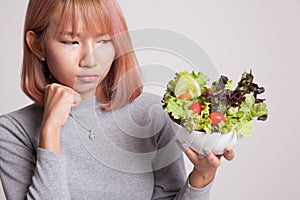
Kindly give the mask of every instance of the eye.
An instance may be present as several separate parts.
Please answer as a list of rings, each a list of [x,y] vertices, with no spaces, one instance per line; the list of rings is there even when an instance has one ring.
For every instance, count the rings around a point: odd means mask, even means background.
[[[61,41],[62,44],[69,45],[79,45],[79,42],[75,41]]]
[[[100,44],[104,44],[112,41],[109,39],[107,40],[101,40],[97,41],[97,44],[102,45]]]

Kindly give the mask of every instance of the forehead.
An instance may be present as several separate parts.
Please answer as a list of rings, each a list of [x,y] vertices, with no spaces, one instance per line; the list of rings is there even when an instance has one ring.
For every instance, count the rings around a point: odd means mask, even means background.
[[[65,6],[58,7],[57,11],[54,14],[50,24],[52,28],[55,33],[64,32],[68,31],[74,33],[72,34],[77,34],[81,32],[88,32],[92,34],[106,34],[113,35],[111,28],[108,23],[108,16],[101,11],[92,6],[88,7],[81,7],[77,5],[72,7],[63,7]]]

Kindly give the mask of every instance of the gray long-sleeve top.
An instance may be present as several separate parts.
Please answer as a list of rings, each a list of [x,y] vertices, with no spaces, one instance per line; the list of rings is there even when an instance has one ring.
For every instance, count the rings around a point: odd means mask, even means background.
[[[198,189],[191,187],[186,175],[182,153],[175,141],[175,135],[171,128],[169,119],[161,106],[160,98],[148,93],[144,93],[132,103],[122,108],[111,111],[103,111],[99,108],[95,97],[83,100],[78,107],[72,109],[66,124],[61,128],[61,138],[62,154],[52,152],[39,148],[40,131],[43,114],[43,107],[33,104],[19,110],[0,117],[0,175],[7,200],[31,199],[42,200],[52,199],[59,200],[77,199],[82,200],[86,199],[90,200],[99,199],[111,200],[130,199],[146,200],[155,199],[169,199],[208,200],[212,183],[204,188]]]

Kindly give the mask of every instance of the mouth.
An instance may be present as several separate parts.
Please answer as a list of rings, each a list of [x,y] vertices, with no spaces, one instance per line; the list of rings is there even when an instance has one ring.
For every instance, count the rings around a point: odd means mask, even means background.
[[[77,76],[78,80],[85,83],[92,83],[98,80],[99,76],[100,75],[81,75]]]

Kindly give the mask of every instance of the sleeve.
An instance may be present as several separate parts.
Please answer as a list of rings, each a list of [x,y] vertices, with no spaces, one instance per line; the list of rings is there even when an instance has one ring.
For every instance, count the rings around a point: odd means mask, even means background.
[[[183,154],[175,140],[175,134],[172,129],[170,122],[167,115],[165,115],[165,124],[159,135],[157,139],[157,148],[159,149],[153,165],[155,170],[154,173],[154,190],[152,198],[154,200],[162,199],[167,200],[172,200],[170,199],[179,200],[208,200],[209,198],[211,188],[213,183],[211,183],[205,187],[200,189],[194,188],[189,184],[189,180],[186,176],[186,172],[184,163]],[[168,162],[171,164],[166,165],[166,162]],[[164,149],[163,152],[159,150]],[[162,164],[163,162],[166,166]]]
[[[65,175],[65,164],[63,156],[59,154],[38,148],[37,151],[35,149],[25,130],[20,123],[11,118],[2,116],[0,119],[0,175],[5,195],[8,200],[21,200],[25,199],[32,200],[41,199],[45,200],[52,199],[70,199]]]

